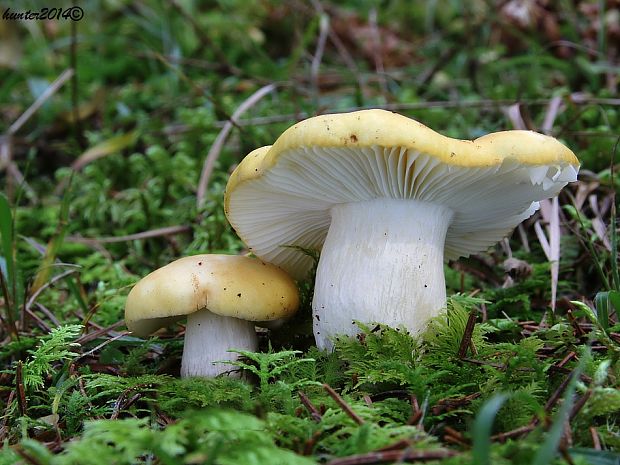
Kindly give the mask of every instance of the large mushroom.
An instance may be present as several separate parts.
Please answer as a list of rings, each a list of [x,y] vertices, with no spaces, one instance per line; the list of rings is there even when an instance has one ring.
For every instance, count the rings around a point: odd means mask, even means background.
[[[127,297],[125,309],[125,321],[129,330],[141,337],[149,335],[154,331],[186,316],[187,320],[181,370],[181,377],[196,376],[213,377],[230,369],[224,364],[215,364],[216,361],[234,360],[238,354],[229,352],[230,349],[257,351],[258,343],[253,322],[274,320],[292,315],[297,309],[299,302],[298,290],[293,280],[277,266],[249,257],[229,255],[196,255],[179,259],[147,275],[134,286]]]
[[[240,237],[258,257],[280,266],[297,278],[304,278],[313,261],[300,248],[322,250],[316,276],[313,306],[314,333],[319,348],[330,348],[333,335],[357,333],[354,321],[403,325],[415,334],[445,306],[446,297],[443,262],[483,250],[495,243],[539,208],[539,200],[555,196],[567,183],[576,180],[579,163],[573,152],[554,138],[529,131],[507,131],[490,134],[472,141],[454,139],[441,135],[412,119],[382,110],[367,110],[314,117],[289,127],[271,146],[254,150],[239,164],[228,182],[225,198],[225,214]]]

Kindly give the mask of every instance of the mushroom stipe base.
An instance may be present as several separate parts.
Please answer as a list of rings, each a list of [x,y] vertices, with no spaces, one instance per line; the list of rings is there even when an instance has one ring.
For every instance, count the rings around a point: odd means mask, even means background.
[[[237,349],[249,351],[258,351],[258,343],[254,323],[235,318],[217,315],[207,310],[202,310],[188,315],[182,360],[181,377],[197,376],[206,377],[213,377],[236,368],[225,363],[214,363],[219,361],[236,360],[239,354],[228,351],[232,349]]]
[[[338,334],[354,335],[360,332],[354,321],[370,323],[377,321],[394,327],[403,325],[414,334],[423,329],[430,318],[438,314],[447,302],[443,269],[445,236],[454,214],[448,207],[427,202],[395,199],[377,199],[368,201],[340,204],[330,208],[331,224],[321,252],[315,283],[313,306],[313,325],[317,346],[321,349],[332,349],[331,338]]]

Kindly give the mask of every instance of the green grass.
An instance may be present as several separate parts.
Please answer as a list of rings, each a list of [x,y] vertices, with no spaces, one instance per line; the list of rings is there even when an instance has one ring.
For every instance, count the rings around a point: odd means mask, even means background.
[[[0,69],[0,137],[4,194],[0,196],[0,464],[301,464],[350,465],[413,462],[452,464],[611,464],[620,462],[620,350],[617,195],[620,188],[617,153],[620,107],[616,96],[620,71],[613,33],[614,8],[596,11],[605,1],[551,2],[527,28],[490,0],[470,7],[459,1],[390,2],[215,1],[203,3],[155,1],[151,2],[83,2],[84,19],[74,24],[0,21]],[[126,293],[141,276],[181,256],[197,253],[241,253],[245,250],[223,214],[223,192],[231,170],[251,149],[272,143],[283,130],[301,118],[327,112],[386,105],[452,137],[469,138],[519,125],[547,131],[573,149],[582,163],[581,179],[560,193],[561,248],[555,313],[551,311],[552,269],[530,219],[507,240],[512,256],[523,264],[506,272],[507,248],[499,246],[446,266],[449,308],[415,339],[402,329],[360,324],[361,337],[339,339],[332,354],[320,353],[312,344],[310,317],[313,277],[302,283],[302,311],[286,327],[261,333],[260,352],[246,353],[237,366],[245,371],[244,379],[179,379],[182,327],[172,327],[147,340],[127,335],[122,320]],[[205,158],[229,117],[257,90],[274,83],[277,89],[251,104],[216,153],[215,167],[199,207],[199,181]],[[76,74],[50,93],[50,85],[74,63]],[[322,32],[321,14],[330,25],[321,59],[316,58]],[[468,318],[477,318],[472,333],[464,340]],[[48,90],[27,119],[19,119]],[[38,9],[34,1],[10,9]],[[506,109],[517,102],[521,110],[509,116]],[[561,104],[556,114],[549,109],[558,97]]]

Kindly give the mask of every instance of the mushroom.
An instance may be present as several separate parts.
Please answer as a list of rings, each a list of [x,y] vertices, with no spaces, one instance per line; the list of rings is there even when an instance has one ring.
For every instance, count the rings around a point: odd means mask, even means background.
[[[293,280],[280,268],[257,259],[241,256],[212,254],[191,256],[179,259],[147,275],[134,286],[128,295],[125,308],[125,321],[129,330],[142,337],[187,315],[187,321],[181,370],[181,377],[196,376],[213,377],[226,371],[226,367],[212,362],[236,359],[236,354],[229,352],[230,348],[254,351],[259,347],[253,321],[269,321],[290,316],[296,311],[299,303],[298,290]]]
[[[555,139],[535,132],[518,130],[493,133],[472,141],[453,139],[439,134],[416,121],[394,113],[376,109],[314,117],[291,126],[270,146],[254,150],[242,161],[230,177],[225,193],[225,212],[230,223],[256,256],[280,266],[297,278],[303,278],[312,265],[312,258],[300,252],[301,248],[321,250],[316,276],[313,304],[313,324],[318,348],[329,349],[335,334],[353,335],[358,332],[354,322],[378,322],[394,326],[403,325],[414,333],[424,328],[428,320],[445,307],[446,295],[443,262],[483,250],[498,241],[539,208],[539,200],[554,196],[569,182],[576,180],[579,163],[573,152]]]

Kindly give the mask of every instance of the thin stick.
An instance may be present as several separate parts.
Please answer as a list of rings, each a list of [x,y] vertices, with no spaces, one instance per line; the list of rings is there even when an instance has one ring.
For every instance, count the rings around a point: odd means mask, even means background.
[[[365,421],[358,415],[354,412],[350,406],[346,403],[342,397],[327,384],[323,384],[324,388],[328,393],[351,419],[352,419],[359,425],[365,424]]]
[[[577,320],[574,315],[572,309],[568,309],[570,310],[567,310],[566,315],[570,323],[573,327],[575,331],[575,335],[578,337],[583,337],[586,333]]]
[[[322,420],[322,416],[319,410],[317,409],[304,392],[298,390],[298,394],[302,403],[310,413],[311,417],[314,421],[319,422]]]
[[[12,200],[14,195],[15,185],[19,186],[19,189],[24,191],[29,198],[35,203],[38,202],[38,197],[36,193],[25,180],[24,176],[19,169],[17,165],[13,160],[13,148],[14,138],[10,133],[5,135],[0,135],[0,170],[6,169],[8,175],[7,178],[5,191],[8,198]]]
[[[142,393],[137,393],[133,395],[129,400],[125,400],[127,396],[132,390],[137,389],[141,387],[146,387],[146,385],[139,385],[130,388],[122,392],[118,399],[117,399],[115,403],[113,412],[109,419],[113,420],[117,419],[123,409],[126,409],[142,397]]]
[[[52,332],[51,331],[51,327],[44,322],[42,318],[41,318],[37,315],[30,309],[29,308],[25,308],[25,312],[27,316],[35,322],[37,326],[41,329],[46,333]]]
[[[514,104],[514,100],[479,100],[473,101],[451,100],[449,101],[434,101],[407,103],[376,104],[371,107],[363,106],[355,106],[340,110],[325,110],[322,114],[330,114],[340,112],[349,112],[372,108],[376,108],[394,111],[399,111],[418,110],[440,108],[476,108],[489,109],[500,108],[507,105]],[[236,126],[242,127],[275,124],[291,121],[295,121],[312,116],[306,112],[294,113],[243,119],[236,121]],[[615,106],[620,106],[620,99],[586,99],[583,101],[573,102],[581,105],[593,104]],[[520,101],[525,105],[545,105],[549,103],[550,99],[533,99]],[[228,121],[217,121],[214,126],[221,128],[225,126]],[[177,133],[184,132],[180,129],[176,128]]]
[[[373,452],[362,454],[358,454],[347,457],[335,459],[327,463],[327,465],[365,465],[398,462],[396,463],[419,461],[432,461],[439,460],[455,456],[457,452],[445,449],[439,450],[422,451],[418,450],[398,450],[379,452]]]
[[[25,416],[27,409],[27,402],[23,377],[23,363],[20,359],[17,364],[15,372],[16,373],[15,378],[18,396],[17,398],[19,411],[21,416]]]
[[[38,196],[32,187],[26,182],[24,174],[20,171],[16,163],[11,160],[8,164],[7,168],[7,172],[14,180],[16,185],[27,194],[25,195],[30,198],[31,202],[36,203],[38,202]]]
[[[86,238],[75,236],[70,236],[65,239],[70,242],[81,243],[91,245],[107,243],[115,243],[147,239],[164,236],[184,233],[192,230],[191,226],[180,225],[172,226],[155,229],[138,233],[114,237],[92,238]]]
[[[77,21],[72,21],[71,28],[71,37],[70,58],[71,68],[75,71],[72,76],[71,83],[71,98],[72,104],[73,126],[75,134],[75,139],[79,147],[83,150],[86,146],[86,142],[84,139],[79,115],[78,96],[78,84],[77,61]]]
[[[473,345],[472,337],[476,322],[478,312],[477,308],[473,308],[470,313],[468,319],[461,342],[459,347],[458,356],[460,359],[464,358],[467,354],[467,350],[470,345]]]
[[[435,62],[430,67],[425,70],[421,72],[417,79],[418,86],[425,87],[439,71],[443,68],[456,56],[458,52],[462,50],[462,45],[457,47],[453,47],[446,51],[442,53]]]
[[[523,228],[523,223],[520,223],[517,229],[524,251],[528,253],[531,251],[529,244],[529,242],[524,226]]]
[[[7,427],[9,419],[9,410],[13,401],[15,397],[15,390],[11,391],[7,400],[6,407],[4,411],[2,424],[0,427],[0,443],[4,443],[5,437],[8,431]]]
[[[571,371],[569,375],[565,378],[545,404],[544,409],[546,412],[550,412],[553,407],[558,401],[562,394],[565,390],[574,375],[574,371]]]
[[[74,269],[70,269],[53,277],[48,281],[38,288],[30,297],[26,303],[25,308],[26,310],[30,310],[33,305],[38,297],[43,291],[57,282],[73,274],[78,270]]]
[[[328,30],[328,37],[335,47],[352,75],[356,78],[359,87],[362,93],[364,92],[364,87],[360,71],[355,61],[347,49],[342,41],[336,33],[333,28],[329,27]],[[311,2],[316,11],[321,15],[325,15],[327,14],[319,0],[311,0]]]
[[[527,434],[533,431],[537,426],[539,422],[539,418],[535,415],[528,424],[509,431],[497,434],[490,438],[494,441],[504,442],[508,439],[519,437]],[[548,400],[543,408],[545,412],[550,413],[552,409],[566,389],[571,380],[574,375],[574,369],[562,382]],[[573,406],[569,417],[570,421],[574,418],[586,402],[593,392],[589,389],[584,395],[580,397],[578,401]]]
[[[130,332],[128,331],[123,331],[117,335],[105,341],[89,351],[82,354],[78,357],[75,359],[78,360],[94,353],[108,344],[112,342],[130,334]]]
[[[56,326],[61,326],[60,322],[50,310],[43,305],[36,301],[35,305],[38,310],[42,313]]]
[[[551,134],[554,123],[562,107],[563,99],[559,96],[554,96],[550,101],[547,109],[543,123],[541,127],[541,131],[545,134]]]
[[[616,291],[620,291],[620,273],[618,267],[618,262],[617,258],[618,254],[618,243],[620,239],[618,237],[616,221],[617,220],[616,203],[616,190],[612,188],[611,201],[610,221],[611,251],[611,270],[613,287]],[[620,137],[617,138],[612,154],[612,159],[610,165],[610,177],[611,185],[615,186],[615,166],[614,162],[620,142]]]
[[[403,450],[403,449],[412,445],[412,440],[410,439],[402,439],[396,442],[380,448],[375,451],[377,452],[392,451],[399,450]]]
[[[596,450],[602,450],[600,438],[598,432],[594,426],[591,426],[589,429],[590,434],[592,439],[593,447]]]
[[[572,421],[583,407],[592,394],[592,390],[588,389],[574,404],[569,416],[569,421]]]
[[[564,366],[571,360],[577,356],[576,352],[572,351],[571,350],[559,363],[558,362],[556,366],[560,367],[560,368]]]
[[[239,106],[231,116],[217,136],[206,157],[201,173],[196,196],[198,210],[200,210],[204,204],[209,180],[224,144],[227,138],[238,118],[250,108],[260,101],[264,97],[276,89],[276,84],[270,84],[260,88],[244,101]]]
[[[327,39],[330,28],[329,17],[324,13],[320,15],[319,30],[319,36],[317,42],[316,50],[311,65],[311,79],[316,107],[319,108],[319,76],[320,68],[325,49]]]
[[[90,333],[84,335],[77,339],[75,342],[80,344],[84,344],[91,341],[96,339],[104,334],[117,335],[113,330],[125,324],[123,320],[121,320],[107,327],[104,327]]]
[[[73,378],[77,380],[78,387],[81,394],[86,401],[88,405],[91,409],[91,411],[95,411],[95,408],[91,401],[91,397],[86,393],[84,382],[84,378],[77,373],[76,366],[75,362],[71,362],[69,366],[69,375]],[[97,414],[93,419],[98,419],[103,418]]]
[[[413,393],[410,397],[411,410],[411,414],[409,418],[406,423],[408,425],[413,425],[417,423],[422,418],[423,412],[420,408],[418,402],[417,397]]]
[[[170,3],[183,17],[192,27],[194,31],[204,46],[204,48],[212,51],[216,56],[218,62],[223,65],[230,74],[239,75],[243,74],[241,70],[229,62],[228,57],[219,46],[217,42],[213,41],[202,26],[198,22],[195,17],[186,10],[178,0],[171,0]]]
[[[390,397],[402,399],[411,399],[411,396],[407,390],[403,389],[397,389],[395,390],[391,390],[383,391],[370,395],[371,400],[374,402],[380,401]]]
[[[382,93],[385,99],[389,91],[388,89],[383,61],[381,46],[381,37],[377,21],[377,9],[373,7],[369,13],[368,21],[369,23],[371,32],[373,45],[373,57],[377,74]]]
[[[494,435],[491,438],[492,441],[504,442],[508,439],[519,437],[523,435],[527,434],[531,432],[536,428],[536,423],[530,422],[529,424],[516,428],[512,430]]]
[[[455,438],[459,440],[464,441],[465,439],[462,433],[459,431],[449,426],[444,426],[444,430],[446,434]]]
[[[73,69],[69,68],[62,73],[35,101],[9,128],[7,132],[10,135],[14,135],[43,105],[46,101],[64,85],[66,81],[72,77],[74,73]]]
[[[348,69],[355,78],[357,80],[358,86],[363,97],[365,98],[365,86],[360,71],[351,55],[339,37],[331,27],[329,30],[329,39],[334,45],[338,51]]]

